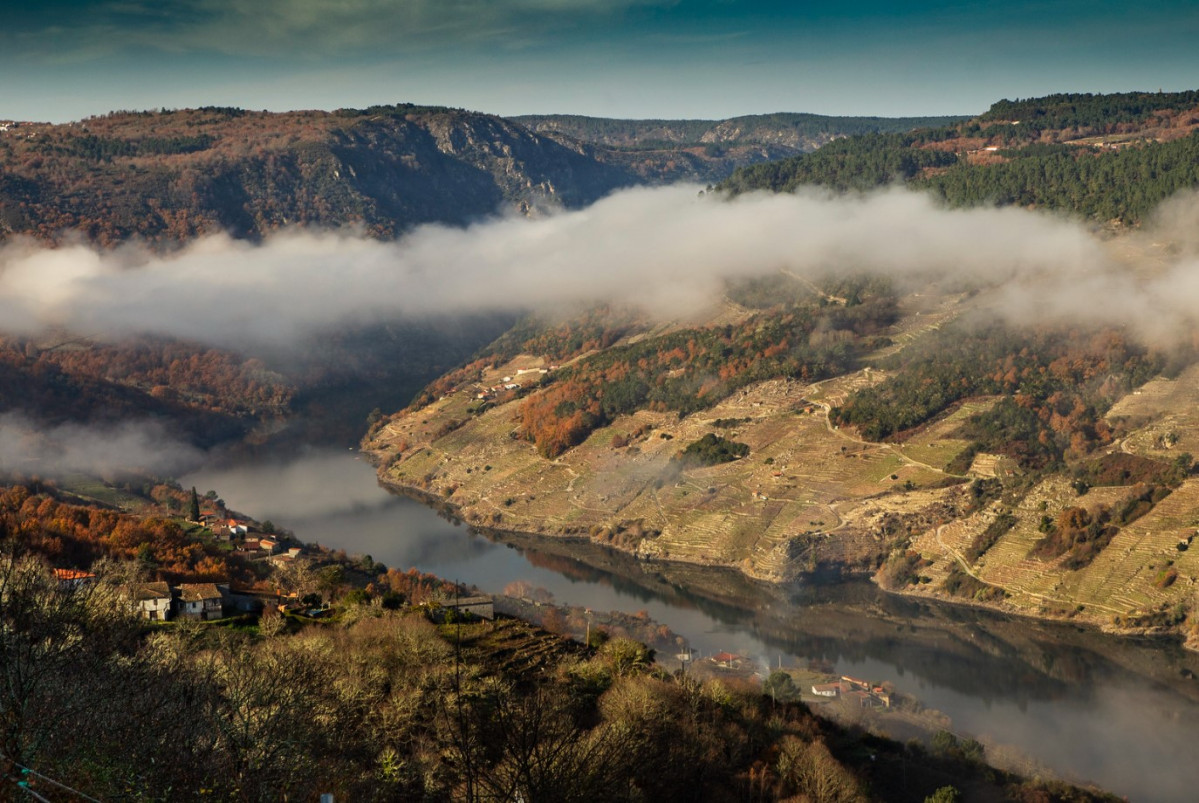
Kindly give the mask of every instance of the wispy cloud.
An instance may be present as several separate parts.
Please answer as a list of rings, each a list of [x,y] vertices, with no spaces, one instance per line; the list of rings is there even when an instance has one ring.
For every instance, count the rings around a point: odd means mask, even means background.
[[[69,45],[40,53],[50,59],[66,50],[75,55],[148,48],[170,52],[208,52],[247,56],[283,56],[301,60],[337,56],[364,56],[363,50],[394,55],[407,50],[528,41],[567,26],[614,18],[633,7],[675,5],[674,0],[184,0],[168,3],[122,0],[115,2],[83,3],[78,14],[32,15],[22,26],[11,26],[7,37],[0,31],[0,41],[43,47],[50,40]]]
[[[74,473],[109,476],[133,473],[172,475],[198,465],[203,457],[197,450],[174,439],[156,422],[125,422],[108,426],[70,424],[47,428],[32,422],[21,414],[0,414],[0,472],[53,477]]]

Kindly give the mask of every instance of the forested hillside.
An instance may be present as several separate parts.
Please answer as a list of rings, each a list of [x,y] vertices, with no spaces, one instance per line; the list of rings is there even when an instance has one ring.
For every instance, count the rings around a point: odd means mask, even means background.
[[[53,241],[69,230],[106,246],[137,236],[166,245],[218,230],[254,239],[286,225],[361,226],[371,235],[389,238],[424,222],[463,224],[508,208],[582,206],[622,186],[683,180],[718,182],[736,167],[812,149],[832,139],[855,132],[903,130],[944,120],[937,118],[825,118],[814,115],[772,115],[723,121],[609,121],[555,116],[507,119],[463,110],[404,105],[275,114],[220,107],[151,112],[118,112],[61,126],[17,122],[0,131],[0,239],[23,233]]]
[[[141,337],[110,343],[55,332],[38,337],[0,336],[0,414],[16,414],[40,427],[83,423],[107,427],[128,421],[158,423],[173,439],[205,448],[248,438],[260,442],[267,432],[274,441],[301,444],[356,442],[372,410],[403,406],[425,385],[453,367],[512,324],[512,317],[500,314],[384,326],[346,326],[300,348],[245,353],[167,338]]]
[[[739,169],[721,186],[734,194],[762,188],[784,193],[805,185],[862,190],[897,182],[933,192],[951,206],[1014,205],[1063,211],[1098,223],[1138,224],[1159,203],[1179,190],[1199,186],[1199,92],[1109,95],[1059,95],[1021,101],[1000,101],[977,119],[900,135],[870,134],[839,141],[808,155]]]
[[[588,538],[646,559],[721,565],[770,581],[836,574],[870,574],[886,587],[1122,628],[1154,628],[1199,640],[1199,621],[1190,589],[1199,579],[1199,553],[1189,550],[1196,528],[1199,366],[1185,322],[1168,338],[1144,338],[1138,328],[1103,319],[1012,316],[1009,287],[983,270],[888,280],[871,275],[872,257],[838,257],[830,274],[810,277],[784,266],[774,275],[730,283],[709,320],[652,324],[594,310],[589,318],[528,320],[427,389],[408,410],[379,420],[364,443],[379,458],[383,481],[435,494],[475,526]],[[1104,229],[1087,259],[1136,284],[1167,272],[1187,242],[1114,235],[1145,220],[1160,201],[1199,182],[1199,109],[1195,93],[1053,97],[998,104],[981,118],[932,129],[845,137],[804,156],[738,170],[723,189],[789,191],[809,184],[848,195],[893,183],[937,194],[949,205],[1008,204],[1067,213]]]

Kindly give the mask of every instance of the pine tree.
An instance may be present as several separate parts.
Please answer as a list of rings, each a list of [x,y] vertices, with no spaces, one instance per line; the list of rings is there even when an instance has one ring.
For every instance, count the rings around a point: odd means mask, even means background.
[[[199,522],[201,519],[199,500],[196,489],[193,485],[191,492],[191,498],[189,510],[189,521]]]

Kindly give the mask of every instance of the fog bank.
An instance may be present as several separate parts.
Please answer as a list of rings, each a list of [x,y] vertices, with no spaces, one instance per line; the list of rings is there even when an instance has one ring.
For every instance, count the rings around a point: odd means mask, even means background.
[[[725,278],[761,275],[784,269],[812,278],[833,271],[871,271],[899,278],[963,278],[1004,286],[1005,308],[1014,318],[1059,317],[1070,320],[1099,314],[1157,333],[1166,321],[1188,321],[1199,292],[1196,278],[1195,195],[1173,202],[1162,216],[1165,236],[1181,233],[1164,268],[1148,280],[1133,277],[1084,226],[1018,208],[945,210],[926,195],[897,189],[861,196],[748,194],[732,200],[698,195],[696,186],[625,190],[584,209],[537,219],[503,218],[461,229],[427,225],[394,242],[379,242],[352,232],[288,230],[258,245],[213,234],[165,257],[133,245],[105,253],[79,244],[48,250],[21,241],[0,249],[0,317],[6,330],[32,334],[51,326],[109,339],[135,333],[175,336],[227,346],[287,342],[343,322],[498,309],[544,309],[605,299],[636,303],[665,318],[689,314],[719,298]]]
[[[70,424],[48,427],[32,422],[18,414],[0,414],[0,471],[57,478],[66,474],[79,473],[108,477],[132,473],[160,476],[171,476],[200,464],[202,453],[170,436],[158,422],[129,421],[110,425]]]

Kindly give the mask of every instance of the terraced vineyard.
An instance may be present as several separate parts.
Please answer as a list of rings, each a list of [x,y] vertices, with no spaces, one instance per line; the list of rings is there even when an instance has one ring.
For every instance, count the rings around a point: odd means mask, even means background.
[[[782,582],[829,565],[850,572],[874,571],[889,555],[915,549],[920,564],[906,592],[944,596],[947,582],[959,594],[1026,613],[1087,618],[1102,623],[1161,623],[1165,611],[1189,602],[1199,569],[1184,543],[1198,526],[1195,480],[1189,480],[1150,511],[1125,526],[1078,569],[1067,568],[1072,552],[1049,558],[1030,556],[1056,518],[1071,507],[1117,510],[1138,491],[1129,485],[1087,488],[1072,481],[1069,465],[1042,470],[1023,462],[1032,453],[1007,453],[1003,436],[980,449],[979,427],[1006,427],[1035,442],[1038,433],[1010,395],[948,395],[945,407],[918,424],[879,441],[866,440],[853,426],[834,426],[830,413],[862,392],[875,393],[899,377],[904,358],[937,362],[940,348],[954,348],[942,331],[976,301],[961,294],[912,294],[900,300],[901,317],[885,334],[889,344],[862,356],[857,368],[815,383],[777,377],[739,388],[709,407],[684,415],[654,403],[601,422],[578,444],[549,460],[519,434],[521,402],[557,380],[545,355],[527,354],[494,364],[420,408],[391,417],[365,445],[381,461],[383,481],[433,492],[473,525],[549,535],[584,537],[648,559],[735,567],[753,578]],[[1127,452],[1168,463],[1199,440],[1199,366],[1173,380],[1154,378],[1118,400],[1092,432],[1101,449],[1071,444],[1057,453],[1064,464]],[[1148,357],[1109,338],[1095,351],[1056,360],[1027,354],[1004,361],[989,350],[988,380],[1020,387],[1019,372],[1047,383],[1116,355],[1134,368]],[[749,449],[740,459],[704,467],[676,462],[685,447],[713,434]],[[1059,395],[1039,422],[1041,443],[1076,424],[1066,418],[1086,413],[1085,401]],[[750,321],[751,310],[731,303],[714,309],[715,325],[732,331]],[[661,325],[620,341],[643,343],[678,331],[677,325]],[[1009,512],[1016,523],[984,544],[979,536]],[[496,395],[495,386],[530,373],[540,377],[530,385]],[[984,369],[965,361],[961,382]],[[868,364],[886,360],[886,371]]]

